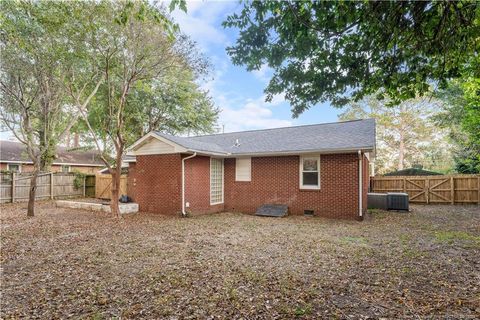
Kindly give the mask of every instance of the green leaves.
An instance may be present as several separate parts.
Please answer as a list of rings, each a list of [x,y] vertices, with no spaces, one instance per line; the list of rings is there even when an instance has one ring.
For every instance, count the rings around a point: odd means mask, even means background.
[[[241,13],[228,16],[222,25],[240,29],[236,44],[226,49],[234,64],[245,65],[248,70],[258,69],[265,63],[275,71],[266,90],[267,96],[283,93],[291,103],[293,115],[297,116],[306,109],[320,102],[330,101],[334,106],[342,106],[352,100],[357,101],[369,94],[379,93],[382,97],[388,97],[393,104],[427,93],[432,81],[443,87],[448,79],[460,76],[469,56],[478,55],[480,27],[480,3],[471,1],[423,2],[410,1],[394,2],[327,2],[255,1],[245,2]]]

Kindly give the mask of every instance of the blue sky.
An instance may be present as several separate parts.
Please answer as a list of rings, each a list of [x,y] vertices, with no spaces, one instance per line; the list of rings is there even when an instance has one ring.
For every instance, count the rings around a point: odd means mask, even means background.
[[[319,105],[305,112],[298,119],[292,119],[289,104],[280,96],[276,97],[271,103],[266,103],[263,91],[272,73],[267,66],[262,67],[260,71],[249,72],[242,66],[234,66],[226,53],[226,47],[235,43],[238,30],[230,29],[224,29],[221,24],[230,13],[241,11],[241,5],[236,1],[188,1],[188,13],[177,10],[173,12],[173,16],[179,25],[181,30],[197,42],[199,47],[210,60],[214,66],[214,70],[212,74],[213,79],[201,85],[204,89],[208,89],[217,106],[221,111],[219,118],[219,126],[225,125],[225,132],[255,129],[269,128],[337,121],[337,115],[342,111],[331,107],[327,104]]]

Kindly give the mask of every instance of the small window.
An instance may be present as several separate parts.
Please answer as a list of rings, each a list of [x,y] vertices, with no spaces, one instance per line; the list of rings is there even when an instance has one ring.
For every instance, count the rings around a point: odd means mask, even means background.
[[[8,171],[20,173],[21,172],[21,168],[20,164],[9,164],[11,163],[7,164],[7,169]]]
[[[251,181],[251,158],[236,158],[236,181]]]
[[[223,186],[224,166],[223,159],[211,158],[210,165],[210,203],[211,205],[223,203],[224,199],[223,190]]]
[[[314,156],[304,156],[300,157],[300,189],[320,189],[320,155]]]
[[[71,168],[69,165],[62,165],[61,169],[63,173],[69,173]]]

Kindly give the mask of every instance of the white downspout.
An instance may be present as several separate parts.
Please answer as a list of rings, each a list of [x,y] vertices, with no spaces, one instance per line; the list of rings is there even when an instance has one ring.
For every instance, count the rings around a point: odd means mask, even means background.
[[[363,216],[362,203],[363,197],[362,194],[363,190],[362,167],[363,167],[362,160],[362,154],[361,150],[358,150],[359,160],[359,202],[359,216],[361,217]]]
[[[193,155],[186,157],[182,159],[182,216],[186,216],[187,214],[185,210],[185,160],[187,160],[195,157],[198,154],[195,152],[194,151]]]

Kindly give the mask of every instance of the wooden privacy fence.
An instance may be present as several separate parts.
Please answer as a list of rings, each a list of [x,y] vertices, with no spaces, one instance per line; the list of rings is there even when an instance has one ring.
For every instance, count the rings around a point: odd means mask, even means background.
[[[371,192],[377,192],[381,193],[388,192],[404,192],[409,194],[410,202],[415,203],[448,203],[452,204],[459,203],[480,203],[480,175],[446,175],[442,176],[437,175],[435,176],[401,176],[371,177]]]
[[[85,197],[95,197],[95,191],[96,179],[95,175],[87,175],[85,179]]]
[[[111,193],[112,179],[111,174],[97,174],[95,184],[95,197],[101,199],[111,199]],[[120,182],[120,188],[119,195],[127,195],[127,175],[121,175]]]
[[[76,188],[74,184],[75,175],[72,173],[57,173],[40,173],[37,179],[36,200],[71,197],[78,196],[85,196],[86,187],[85,180],[84,180],[79,188]],[[13,202],[28,201],[29,196],[31,173],[0,173],[0,203]]]

